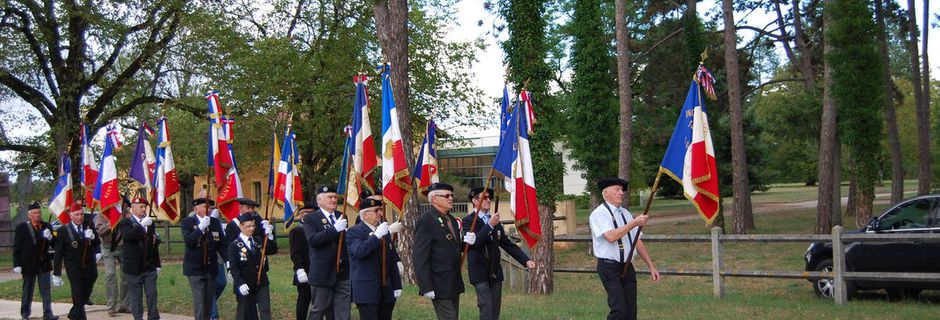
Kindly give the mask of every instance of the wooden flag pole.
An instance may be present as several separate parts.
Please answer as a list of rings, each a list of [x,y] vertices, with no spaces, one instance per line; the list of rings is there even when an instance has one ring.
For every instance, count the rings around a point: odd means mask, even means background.
[[[636,234],[633,238],[631,251],[628,256],[625,262],[626,262],[621,273],[621,277],[625,277],[628,270],[628,266],[632,264],[632,259],[637,249],[636,248],[639,237],[643,227],[639,226]],[[660,179],[662,175],[662,171],[659,171],[656,176],[655,180],[644,209],[642,215],[648,215],[650,208],[656,192],[658,190]]]
[[[480,201],[478,202],[474,212],[473,213],[474,215],[468,232],[473,233],[475,232],[475,228],[478,218],[475,216],[480,212],[483,202],[488,199],[489,183],[493,176],[494,176],[495,170],[491,167],[487,178],[484,182],[483,192],[481,192]],[[470,244],[464,244],[464,248],[461,257],[460,261],[459,268],[462,268],[463,264],[467,257],[470,246]]]
[[[380,245],[382,246],[381,257],[381,268],[382,266],[381,275],[381,286],[385,287],[388,283],[387,278],[387,252],[386,245],[385,236],[380,238]],[[384,215],[386,211],[385,209],[386,207],[384,200],[382,207],[383,213],[382,220],[379,220],[387,223],[387,219],[385,219]]]
[[[341,231],[339,235],[335,266],[336,266],[336,272],[339,272],[341,261],[341,254],[343,246],[345,231]],[[354,174],[350,170],[351,163],[347,163],[347,172],[346,181],[344,181],[344,192],[348,193],[349,180],[352,174]],[[346,213],[348,202],[348,197],[344,196],[343,203],[343,209],[341,213],[344,219],[348,218],[347,217]],[[358,178],[357,183],[358,185]]]

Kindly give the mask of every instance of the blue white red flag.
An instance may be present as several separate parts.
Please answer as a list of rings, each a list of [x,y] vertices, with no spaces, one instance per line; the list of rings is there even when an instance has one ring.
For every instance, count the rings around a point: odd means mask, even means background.
[[[690,86],[689,91],[660,167],[660,171],[671,177],[682,185],[684,196],[691,201],[701,216],[707,223],[711,223],[717,215],[719,207],[719,192],[717,168],[714,149],[710,133],[706,111],[700,91],[699,84],[693,81]]]
[[[124,146],[120,140],[121,132],[120,127],[113,124],[107,125],[107,131],[106,136],[108,140],[110,140],[115,150],[121,149]]]
[[[368,78],[364,75],[356,75],[354,79],[356,89],[352,122],[352,136],[353,142],[350,146],[350,152],[352,163],[352,167],[349,173],[346,194],[346,203],[358,209],[360,200],[359,193],[367,189],[371,191],[375,191],[375,181],[374,174],[378,160],[371,131],[369,116],[369,106],[367,88]]]
[[[382,186],[384,202],[392,209],[400,213],[404,212],[404,206],[411,191],[411,178],[408,171],[398,118],[398,110],[395,103],[391,81],[391,64],[386,64],[383,69],[382,76],[382,149]]]
[[[58,219],[63,226],[71,221],[68,212],[73,202],[72,188],[71,167],[70,160],[67,153],[63,153],[61,157],[61,163],[58,174],[58,180],[51,200],[48,206],[51,213],[53,213]]]
[[[431,184],[439,181],[439,176],[436,155],[436,125],[433,120],[429,120],[427,125],[426,132],[420,151],[416,159],[413,177],[417,183],[418,188],[420,192],[424,193]]]
[[[94,134],[90,132],[90,126],[86,123],[81,123],[80,128],[81,156],[81,181],[84,191],[84,206],[89,209],[94,208],[95,204],[93,194],[94,189],[98,176],[98,171],[99,165],[93,152],[90,145],[90,141]]]
[[[520,109],[517,114],[518,120],[518,156],[514,164],[514,180],[515,184],[512,198],[514,202],[512,206],[514,210],[517,229],[525,240],[529,247],[533,247],[541,237],[541,228],[534,177],[534,172],[529,143],[535,120],[530,94],[524,90],[520,92]]]
[[[155,200],[158,217],[172,222],[177,223],[180,217],[180,208],[179,197],[180,185],[173,157],[167,119],[164,117],[159,120],[157,125],[159,130],[157,142],[158,146],[156,158],[156,170],[154,176],[154,188],[156,192]]]
[[[114,149],[113,143],[111,139],[106,138],[104,151],[99,169],[99,174],[95,186],[93,194],[94,199],[99,203],[100,209],[100,213],[109,220],[112,230],[122,215],[121,198],[119,191],[119,182],[117,176],[116,159],[113,153]]]
[[[223,111],[219,97],[218,92],[212,91],[206,94],[208,106],[210,125],[208,147],[208,163],[213,169],[217,192],[216,203],[220,211],[229,220],[235,219],[239,215],[238,205],[235,200],[241,196],[242,192],[239,178],[229,140],[229,136],[233,123],[223,120]]]
[[[284,210],[284,214],[285,228],[289,228],[294,220],[294,215],[300,208],[303,204],[303,196],[299,172],[299,156],[297,150],[295,141],[296,137],[289,125],[288,127],[280,154],[280,158],[275,184],[274,198],[279,205],[283,206]]]

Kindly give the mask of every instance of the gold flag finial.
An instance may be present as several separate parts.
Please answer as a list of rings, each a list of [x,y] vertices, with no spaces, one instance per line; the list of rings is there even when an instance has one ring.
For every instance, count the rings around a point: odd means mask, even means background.
[[[700,55],[701,61],[700,59],[700,64],[704,64],[704,62],[708,57],[708,48],[706,47]]]

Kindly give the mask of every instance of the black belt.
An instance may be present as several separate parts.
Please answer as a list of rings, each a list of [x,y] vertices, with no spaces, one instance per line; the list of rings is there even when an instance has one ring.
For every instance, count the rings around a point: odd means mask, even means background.
[[[602,258],[598,258],[598,262],[601,263],[612,264],[619,265],[623,265],[627,263],[620,262],[615,260]]]

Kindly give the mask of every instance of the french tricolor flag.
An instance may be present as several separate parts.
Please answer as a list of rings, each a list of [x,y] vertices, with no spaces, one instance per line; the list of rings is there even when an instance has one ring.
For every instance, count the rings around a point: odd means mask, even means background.
[[[375,185],[374,172],[377,166],[378,161],[375,151],[374,141],[371,132],[367,86],[368,80],[367,76],[361,74],[354,77],[355,88],[356,88],[352,121],[352,144],[348,147],[352,162],[351,169],[347,176],[346,202],[357,209],[360,201],[359,194],[365,188],[374,191]]]
[[[521,103],[517,109],[518,125],[517,143],[518,155],[514,164],[513,179],[515,183],[512,197],[517,229],[525,240],[529,247],[533,247],[541,236],[541,227],[535,186],[533,164],[530,151],[529,139],[533,129],[535,120],[532,108],[531,95],[524,90],[520,93]]]
[[[116,159],[113,153],[115,148],[111,139],[105,139],[105,146],[99,170],[99,174],[95,186],[93,194],[94,199],[99,202],[101,214],[108,219],[112,228],[116,225],[122,214],[122,209],[119,205],[121,202],[121,197],[119,193],[119,182],[117,176]]]
[[[98,178],[98,170],[99,166],[91,148],[90,142],[93,135],[90,131],[90,126],[86,123],[81,123],[80,128],[81,156],[82,165],[81,170],[81,183],[85,190],[84,199],[84,204],[86,208],[94,208],[94,203],[93,191]]]
[[[384,202],[399,213],[403,212],[407,197],[411,190],[411,178],[408,171],[399,124],[398,113],[394,99],[391,81],[391,64],[386,64],[383,69],[382,80],[382,178]]]
[[[437,166],[436,151],[436,125],[433,120],[430,120],[427,125],[425,137],[417,157],[413,175],[417,182],[418,188],[423,193],[433,183],[439,182],[439,175]]]
[[[274,197],[279,205],[283,206],[284,210],[284,214],[285,228],[290,227],[294,219],[294,215],[303,203],[303,197],[299,173],[299,162],[294,132],[288,127],[280,153],[281,157],[278,166],[278,170],[275,179],[275,190]]]
[[[660,167],[660,171],[666,174],[681,184],[686,198],[691,201],[705,221],[710,224],[717,215],[719,207],[719,192],[717,168],[714,149],[710,133],[706,111],[698,83],[693,81],[690,86],[689,91]]]
[[[164,117],[158,121],[158,125],[157,143],[158,147],[156,157],[156,170],[154,174],[154,188],[156,192],[156,197],[155,202],[158,210],[158,214],[164,219],[174,223],[178,222],[180,215],[180,208],[179,197],[180,185],[173,157],[167,119]]]
[[[70,222],[70,218],[68,214],[69,209],[72,205],[73,200],[72,191],[71,164],[67,153],[63,153],[61,160],[61,165],[59,169],[59,178],[52,198],[48,206],[50,211],[57,216],[61,224],[65,225]]]

